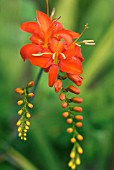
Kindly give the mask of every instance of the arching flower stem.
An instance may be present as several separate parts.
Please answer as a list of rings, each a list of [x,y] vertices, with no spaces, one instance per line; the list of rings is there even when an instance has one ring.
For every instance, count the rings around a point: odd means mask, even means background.
[[[39,72],[35,81],[35,83],[33,89],[34,97],[30,99],[30,101],[33,100],[36,94],[36,91],[38,87],[41,77],[43,73],[43,69],[41,68]]]

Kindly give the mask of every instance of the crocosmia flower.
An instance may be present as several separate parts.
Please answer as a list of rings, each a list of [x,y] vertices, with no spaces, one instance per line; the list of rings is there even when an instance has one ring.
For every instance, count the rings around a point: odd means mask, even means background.
[[[56,19],[53,20],[44,13],[40,11],[36,11],[36,22],[26,22],[22,24],[20,28],[24,31],[29,33],[33,35],[30,38],[31,44],[28,44],[22,47],[20,51],[21,57],[25,60],[27,59],[34,65],[45,69],[50,73],[48,74],[49,80],[48,82],[49,86],[53,86],[57,78],[58,74],[58,72],[59,68],[61,72],[63,72],[71,74],[81,74],[82,72],[82,66],[81,62],[83,61],[83,58],[80,51],[80,48],[73,42],[74,38],[77,38],[81,35],[72,31],[64,29],[63,25]]]
[[[71,170],[75,170],[78,164],[80,166],[80,156],[83,152],[83,150],[79,143],[83,140],[83,137],[78,130],[82,125],[83,116],[80,115],[80,111],[81,113],[83,108],[76,104],[82,103],[82,98],[78,97],[80,90],[76,86],[81,86],[83,79],[81,75],[83,71],[82,68],[82,63],[84,60],[81,50],[81,44],[90,45],[95,45],[94,40],[88,40],[78,41],[82,35],[88,27],[88,24],[86,24],[84,29],[81,34],[65,29],[63,25],[59,21],[60,17],[52,19],[54,12],[53,10],[50,17],[49,15],[48,0],[46,0],[47,14],[44,13],[38,10],[36,12],[36,22],[26,22],[20,25],[21,30],[31,34],[30,37],[30,43],[23,46],[20,51],[21,56],[24,61],[27,60],[33,65],[42,68],[48,75],[48,83],[49,87],[54,87],[56,93],[60,92],[59,98],[62,102],[61,106],[63,109],[67,109],[67,111],[63,112],[62,116],[66,119],[66,122],[71,125],[67,129],[67,133],[71,134],[71,138],[70,141],[73,145],[70,155],[70,160],[68,164]],[[24,105],[21,110],[18,111],[18,115],[23,115],[17,123],[19,135],[18,135],[22,140],[26,140],[26,133],[29,128],[30,124],[28,120],[31,116],[28,109],[33,109],[33,104],[29,102],[29,98],[35,97],[33,93],[28,93],[29,88],[33,86],[33,81],[30,81],[25,88],[17,88],[16,91],[19,94],[24,96],[23,100],[19,100],[18,103],[19,106]],[[64,85],[63,81],[68,79],[75,84],[74,86],[70,84],[70,85]],[[68,97],[70,93],[72,97]]]

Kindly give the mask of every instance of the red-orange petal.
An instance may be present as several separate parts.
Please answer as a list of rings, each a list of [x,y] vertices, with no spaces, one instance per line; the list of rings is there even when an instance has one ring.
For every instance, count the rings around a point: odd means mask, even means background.
[[[74,38],[79,38],[80,34],[76,32],[74,32],[70,30],[65,30],[68,31],[69,34]]]
[[[54,38],[53,38],[51,39],[50,40],[50,48],[53,53],[55,52],[59,52],[58,53],[63,51],[64,50],[64,46],[62,42],[58,41]]]
[[[37,34],[33,34],[30,38],[31,42],[37,44],[41,45],[42,43],[43,45],[43,41]]]
[[[73,40],[72,37],[68,32],[69,31],[67,31],[63,29],[64,30],[60,30],[55,33],[54,36],[56,38],[59,40],[61,40],[63,38],[64,39],[66,44],[69,45],[71,44]]]
[[[20,25],[20,29],[26,32],[28,32],[32,34],[37,34],[41,37],[43,37],[43,33],[37,22],[24,22],[24,23]]]
[[[67,59],[71,59],[73,55],[74,56],[75,56],[76,50],[75,44],[72,43],[71,47],[70,45],[69,48],[64,52],[64,56],[65,55]]]
[[[41,46],[34,44],[28,44],[24,46],[23,46],[20,51],[20,55],[22,56],[23,60],[29,59],[33,53],[34,54],[40,52],[42,50],[41,47]]]
[[[81,52],[81,48],[77,46],[75,46],[75,56],[79,58],[83,63],[84,59]]]
[[[39,25],[45,34],[47,30],[48,30],[49,26],[50,25],[52,21],[51,20],[47,15],[47,14],[44,13],[38,10],[36,10],[36,15]]]
[[[61,60],[59,64],[60,68],[60,71],[72,74],[81,74],[82,72],[82,66],[81,61],[77,60],[79,61],[71,60],[72,61],[64,59],[62,60]]]
[[[52,58],[48,57],[38,56],[31,56],[29,59],[29,60],[33,65],[38,66],[42,68],[47,68],[51,65],[53,61]]]
[[[48,79],[48,84],[51,88],[53,86],[57,78],[58,72],[58,65],[53,64],[50,68],[49,70]]]

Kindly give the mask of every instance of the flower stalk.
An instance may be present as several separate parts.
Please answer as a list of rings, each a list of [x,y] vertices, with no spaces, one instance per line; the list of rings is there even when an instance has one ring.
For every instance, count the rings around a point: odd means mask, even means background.
[[[33,104],[29,102],[29,99],[33,97],[34,95],[34,93],[30,92],[30,93],[28,92],[30,88],[34,86],[34,82],[33,81],[29,82],[25,88],[16,88],[16,90],[15,91],[24,98],[20,100],[17,103],[18,106],[21,106],[21,108],[18,112],[18,114],[20,117],[20,118],[17,122],[16,124],[18,128],[17,130],[18,132],[18,136],[22,139],[20,140],[25,140],[26,142],[27,138],[27,132],[29,128],[30,125],[30,121],[29,120],[31,116],[29,112],[30,111],[28,110],[33,108]]]
[[[18,129],[18,135],[22,140],[26,140],[26,134],[29,128],[30,124],[29,120],[31,116],[29,110],[33,108],[31,101],[36,93],[36,90],[43,71],[48,73],[48,83],[49,87],[54,87],[56,93],[60,92],[59,98],[61,101],[61,105],[63,109],[67,109],[61,114],[66,120],[66,122],[69,126],[66,131],[71,135],[70,141],[73,146],[70,155],[70,160],[68,164],[71,170],[75,170],[77,166],[81,164],[80,155],[84,153],[80,144],[84,137],[79,133],[79,130],[82,126],[83,115],[82,117],[81,113],[83,108],[79,105],[83,102],[82,98],[78,97],[80,93],[78,86],[81,86],[83,79],[80,75],[83,73],[82,67],[82,63],[84,59],[81,52],[81,44],[87,45],[91,45],[89,46],[95,45],[94,40],[88,40],[78,41],[88,27],[88,24],[86,24],[82,32],[78,33],[70,30],[67,30],[59,21],[61,17],[56,18],[53,19],[55,11],[54,7],[49,17],[49,5],[48,0],[46,0],[46,14],[36,9],[36,22],[28,22],[22,23],[20,27],[22,31],[30,33],[31,35],[30,39],[31,43],[23,46],[20,51],[20,54],[23,60],[28,60],[31,64],[41,68],[36,80],[33,92],[28,92],[29,88],[33,87],[34,83],[30,81],[25,88],[17,88],[16,92],[22,96],[25,96],[17,102],[18,106],[22,108],[18,112],[20,118],[17,123]],[[76,85],[70,85],[66,88],[62,82],[68,79]],[[71,94],[72,98],[69,98],[69,94]]]

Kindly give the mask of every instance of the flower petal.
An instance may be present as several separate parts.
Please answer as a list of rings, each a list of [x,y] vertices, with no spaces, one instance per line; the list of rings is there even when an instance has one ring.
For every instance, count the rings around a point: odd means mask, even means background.
[[[29,59],[29,60],[33,65],[38,66],[42,68],[47,68],[51,65],[53,61],[52,58],[46,57],[40,56],[42,57],[37,56],[39,57],[33,56],[32,55]]]
[[[60,71],[72,74],[81,74],[82,72],[82,65],[80,60],[78,59],[77,61],[73,59],[72,60],[68,60],[62,59],[64,60],[61,60],[59,64],[60,68]]]
[[[63,43],[67,43],[67,45],[70,45],[71,44],[73,40],[72,37],[68,32],[69,31],[67,31],[63,29],[64,30],[60,30],[55,33],[54,36],[56,38],[59,40],[63,39],[62,38],[66,41]]]
[[[64,50],[64,46],[62,42],[58,41],[54,38],[53,37],[50,41],[50,48],[52,52],[58,52],[58,53],[63,51]]]
[[[73,55],[74,57],[76,52],[75,44],[73,42],[71,46],[69,46],[68,50],[65,51],[64,54],[65,55],[67,59],[71,59]]]
[[[20,29],[26,32],[28,32],[32,34],[37,34],[41,37],[43,37],[43,33],[37,22],[24,22],[24,23],[20,25]]]
[[[40,52],[42,50],[41,47],[41,46],[34,44],[28,44],[24,46],[23,46],[20,51],[20,55],[22,56],[23,60],[29,59],[29,56],[30,58],[32,54]]]
[[[75,50],[75,56],[79,58],[83,63],[84,59],[81,52],[81,48],[76,45]]]
[[[80,34],[76,32],[74,32],[70,30],[65,30],[74,38],[79,38]]]
[[[57,78],[58,72],[58,65],[53,64],[50,68],[49,70],[48,79],[48,84],[51,88],[53,86]]]
[[[33,34],[30,38],[31,42],[37,44],[41,45],[42,43],[43,45],[43,41],[37,34]]]
[[[51,24],[52,20],[51,22],[51,19],[47,16],[48,15],[38,10],[36,10],[36,15],[39,25],[45,34],[47,30],[48,29],[50,24]]]

